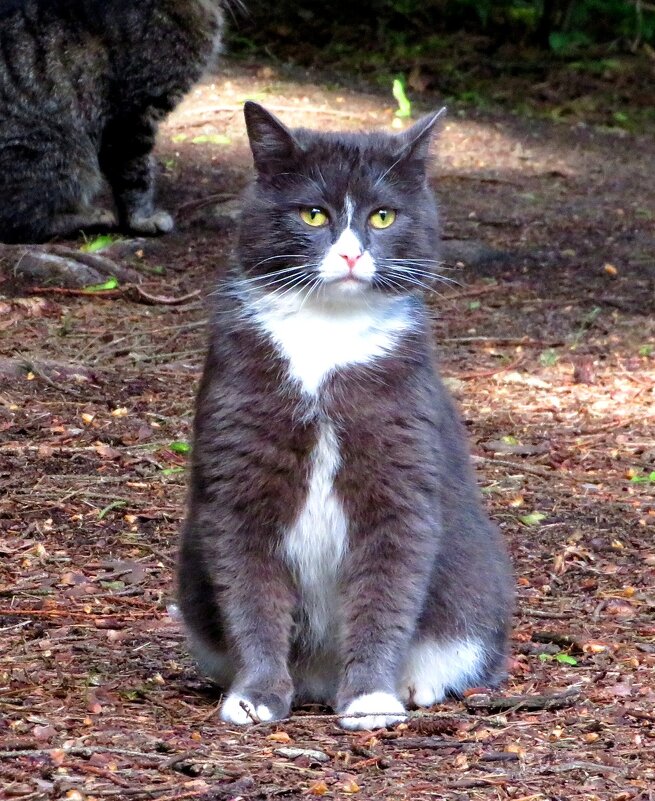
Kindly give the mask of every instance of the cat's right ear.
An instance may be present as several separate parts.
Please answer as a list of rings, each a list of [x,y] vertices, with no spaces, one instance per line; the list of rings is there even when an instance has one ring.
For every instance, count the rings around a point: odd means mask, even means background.
[[[261,175],[272,175],[284,171],[288,165],[296,159],[302,150],[291,132],[272,114],[262,106],[252,101],[245,101],[244,112],[247,131],[256,169]]]

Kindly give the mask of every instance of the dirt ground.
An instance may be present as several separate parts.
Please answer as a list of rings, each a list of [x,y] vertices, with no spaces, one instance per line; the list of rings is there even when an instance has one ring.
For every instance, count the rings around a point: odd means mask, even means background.
[[[163,127],[158,148],[161,202],[177,213],[178,231],[160,240],[114,245],[106,252],[142,273],[141,293],[126,288],[83,294],[22,286],[5,263],[0,298],[0,781],[5,798],[164,801],[311,797],[379,799],[643,800],[655,798],[655,231],[654,140],[648,136],[475,112],[451,114],[442,131],[433,181],[442,203],[449,283],[433,296],[434,330],[444,372],[461,405],[487,506],[508,540],[516,569],[518,600],[508,680],[502,690],[483,691],[418,714],[393,732],[345,733],[326,709],[304,707],[288,722],[237,729],[217,719],[220,693],[196,673],[171,608],[177,532],[184,510],[186,447],[204,345],[205,297],[232,259],[240,192],[251,172],[240,107],[246,98],[258,99],[291,124],[349,128],[392,125],[390,98],[322,81],[320,74],[286,74],[279,66],[227,63],[218,76],[205,81]]]

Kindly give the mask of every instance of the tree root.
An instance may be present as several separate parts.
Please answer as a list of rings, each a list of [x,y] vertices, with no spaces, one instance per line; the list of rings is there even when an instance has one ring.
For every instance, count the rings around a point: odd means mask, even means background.
[[[15,358],[0,358],[0,377],[6,380],[19,379],[25,379],[30,373],[48,385],[67,394],[78,397],[82,394],[71,387],[70,383],[78,386],[97,382],[97,378],[92,371],[82,365],[74,365],[48,361],[46,362],[23,357]]]
[[[12,245],[0,244],[0,274],[10,275],[27,284],[37,284],[70,288],[80,288],[105,282],[109,277],[115,277],[119,282],[138,283],[142,278],[137,271],[117,263],[113,257],[119,258],[123,253],[113,253],[111,247],[107,248],[106,255],[82,252],[76,249],[60,245]],[[138,239],[129,244],[138,249]]]

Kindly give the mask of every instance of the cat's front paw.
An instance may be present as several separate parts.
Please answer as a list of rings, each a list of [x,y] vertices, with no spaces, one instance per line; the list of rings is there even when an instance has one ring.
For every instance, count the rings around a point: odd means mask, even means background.
[[[128,222],[130,230],[136,233],[151,235],[155,235],[168,233],[174,229],[174,221],[172,217],[168,212],[162,210],[158,210],[151,214],[146,216],[137,213],[130,216]]]
[[[343,716],[339,722],[342,728],[353,730],[372,730],[396,725],[406,720],[405,707],[394,695],[384,692],[374,692],[356,697],[340,712]]]
[[[234,692],[228,695],[223,702],[220,713],[221,720],[239,725],[245,725],[262,722],[281,720],[288,717],[290,712],[290,704],[287,700],[274,693],[266,693],[242,694]]]

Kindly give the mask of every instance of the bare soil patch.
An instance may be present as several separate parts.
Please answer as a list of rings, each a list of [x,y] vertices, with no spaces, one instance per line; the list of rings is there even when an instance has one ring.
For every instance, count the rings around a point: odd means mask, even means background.
[[[194,392],[204,352],[205,298],[232,259],[239,192],[251,175],[240,105],[247,97],[259,99],[290,124],[352,128],[390,125],[394,114],[386,97],[322,82],[314,72],[290,77],[270,64],[227,65],[220,74],[205,81],[163,127],[158,150],[162,202],[177,214],[179,228],[172,235],[122,250],[118,263],[141,274],[141,294],[119,290],[87,294],[34,291],[17,281],[9,264],[0,273],[0,667],[0,780],[8,799],[128,799],[161,801],[359,796],[374,799],[653,799],[655,782],[655,435],[655,208],[652,175],[655,146],[649,137],[479,113],[452,116],[444,126],[433,180],[443,207],[446,251],[457,285],[445,285],[432,300],[435,335],[445,373],[462,407],[488,508],[510,542],[519,587],[509,680],[503,690],[451,701],[391,732],[347,734],[324,709],[303,708],[289,722],[236,729],[216,719],[220,694],[199,676],[186,653],[179,625],[169,613],[177,533],[183,513],[186,457],[180,444],[189,441]],[[283,748],[311,749],[322,754],[283,752]]]

